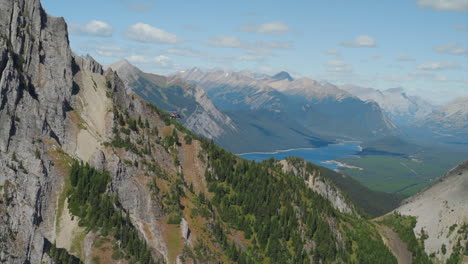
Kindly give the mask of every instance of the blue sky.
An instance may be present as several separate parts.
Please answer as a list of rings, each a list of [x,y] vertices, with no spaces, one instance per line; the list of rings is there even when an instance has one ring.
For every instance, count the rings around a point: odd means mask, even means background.
[[[69,25],[71,47],[79,55],[90,54],[103,64],[108,64],[125,58],[145,71],[160,74],[167,74],[191,67],[212,68],[217,67],[229,70],[248,70],[272,74],[282,70],[289,71],[293,75],[328,81],[337,84],[350,83],[362,86],[383,89],[401,86],[410,94],[419,95],[435,103],[442,103],[459,96],[468,96],[468,0],[404,0],[382,1],[369,0],[343,1],[334,0],[322,1],[298,0],[294,1],[260,0],[215,1],[211,0],[184,1],[178,0],[165,1],[151,0],[84,0],[78,1],[42,0],[42,4],[51,15],[64,17]]]

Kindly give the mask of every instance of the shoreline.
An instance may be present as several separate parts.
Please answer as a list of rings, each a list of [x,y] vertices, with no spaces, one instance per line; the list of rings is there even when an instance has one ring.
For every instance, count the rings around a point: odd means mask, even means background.
[[[283,152],[288,152],[296,150],[307,150],[318,149],[316,148],[291,148],[293,149],[278,150],[270,152],[251,152],[235,154],[235,155],[239,156],[243,155],[256,154],[277,154]]]
[[[309,148],[293,148],[289,149],[279,150],[264,152],[254,152],[238,153],[234,154],[238,156],[253,154],[276,154],[284,152],[288,152],[298,150],[306,150],[319,149],[322,147],[314,147],[316,148],[311,147]],[[342,145],[344,145],[344,143],[354,143],[352,142],[360,143],[361,145],[362,141],[352,140],[337,140],[337,142],[335,143],[329,144],[325,146]],[[360,149],[358,152],[362,151],[362,147],[363,146],[359,145],[359,149]]]
[[[363,168],[347,164],[343,162],[341,162],[334,160],[328,160],[321,163],[328,164],[335,164],[337,165],[337,169],[336,167],[335,171],[339,171],[339,168],[343,168],[356,169],[360,171],[364,170]]]

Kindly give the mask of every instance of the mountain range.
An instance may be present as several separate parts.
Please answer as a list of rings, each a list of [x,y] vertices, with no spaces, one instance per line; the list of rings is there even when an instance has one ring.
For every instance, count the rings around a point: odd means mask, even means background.
[[[379,105],[393,122],[400,126],[410,124],[423,119],[437,109],[434,105],[417,96],[408,96],[403,88],[392,88],[382,91],[371,88],[365,88],[348,84],[339,86],[342,89],[347,91],[365,101],[370,100],[377,102]]]
[[[272,77],[253,78],[243,72],[225,72],[220,70],[208,71],[203,71],[197,68],[180,72],[175,75],[188,82],[196,84],[205,90],[215,105],[222,111],[230,115],[234,122],[252,124],[266,136],[275,136],[276,127],[272,123],[289,120],[289,122],[282,122],[281,126],[315,138],[321,138],[327,141],[332,141],[338,138],[351,139],[378,138],[398,134],[399,130],[384,114],[378,105],[373,102],[365,102],[345,91],[329,83],[322,83],[306,78],[295,80],[286,72],[280,73]],[[256,149],[251,145],[249,151],[266,150],[264,149]],[[254,117],[262,117],[261,123]],[[270,125],[263,125],[264,121],[269,121]],[[289,138],[293,138],[294,134],[290,134]],[[282,146],[286,148],[293,146]]]
[[[162,108],[171,107],[189,118],[201,115],[226,131],[240,129],[236,119],[224,120],[223,105],[211,104],[204,91],[177,78],[146,74],[129,67],[124,61],[106,69],[90,56],[79,56],[71,51],[66,20],[48,15],[39,1],[13,0],[0,3],[0,262],[16,264],[35,263],[56,264],[107,263],[374,263],[393,264],[407,257],[415,263],[429,263],[447,259],[460,263],[467,251],[466,196],[466,163],[438,181],[429,189],[392,213],[371,221],[371,214],[382,214],[398,207],[398,199],[393,195],[369,190],[348,176],[315,165],[298,158],[288,158],[282,161],[270,160],[260,163],[244,160],[216,145],[213,141],[197,135],[169,116]],[[259,97],[240,88],[239,104],[259,107],[266,112],[284,111],[295,97],[266,85],[262,91],[254,80],[251,87],[259,92]],[[328,104],[338,107],[343,100],[353,107],[358,107],[381,123],[370,126],[379,133],[394,131],[375,103],[366,103],[351,96],[333,97]],[[318,102],[304,98],[314,106],[325,104],[322,97]],[[425,210],[433,204],[435,198],[438,210]],[[442,230],[447,239],[439,239],[437,230]],[[177,102],[191,102],[192,108]],[[259,80],[260,86],[272,80]],[[383,209],[381,203],[392,199]],[[261,97],[256,103],[248,100]],[[446,241],[456,237],[459,242]],[[413,228],[422,226],[424,232]]]

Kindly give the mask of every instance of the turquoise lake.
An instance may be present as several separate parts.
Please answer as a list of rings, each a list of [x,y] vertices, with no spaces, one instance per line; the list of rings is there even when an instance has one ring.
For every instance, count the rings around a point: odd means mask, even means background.
[[[289,150],[283,150],[272,152],[256,152],[239,154],[237,155],[248,160],[261,161],[271,158],[274,158],[278,160],[281,160],[291,156],[299,157],[318,165],[334,170],[339,167],[337,163],[333,162],[329,162],[340,158],[351,157],[361,151],[361,142],[353,141],[343,141],[338,143],[316,148],[293,149]]]

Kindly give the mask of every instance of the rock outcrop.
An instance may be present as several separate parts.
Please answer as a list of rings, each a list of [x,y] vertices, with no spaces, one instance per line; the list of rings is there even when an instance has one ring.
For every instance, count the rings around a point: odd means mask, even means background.
[[[345,196],[331,181],[320,175],[320,170],[315,170],[312,168],[308,169],[305,161],[293,158],[293,159],[290,158],[285,160],[281,160],[280,162],[282,165],[285,172],[291,173],[302,179],[306,182],[307,186],[324,197],[330,201],[334,208],[343,213],[352,214],[358,215],[356,210],[350,199]]]

